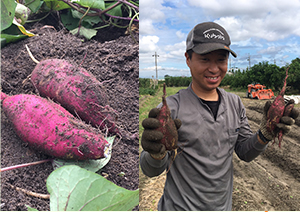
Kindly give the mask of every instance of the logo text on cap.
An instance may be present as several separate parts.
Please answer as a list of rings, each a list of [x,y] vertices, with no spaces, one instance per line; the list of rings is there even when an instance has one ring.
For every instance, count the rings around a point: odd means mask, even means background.
[[[209,29],[203,32],[204,38],[211,39],[216,39],[225,40],[224,33],[223,33],[218,29],[214,28],[210,28],[212,29]]]

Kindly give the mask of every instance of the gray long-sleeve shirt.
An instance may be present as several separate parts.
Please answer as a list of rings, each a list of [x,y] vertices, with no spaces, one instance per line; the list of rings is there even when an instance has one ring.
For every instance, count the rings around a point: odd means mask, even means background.
[[[243,104],[238,96],[227,92],[218,88],[219,95],[221,99],[216,119],[213,116],[211,111],[192,90],[191,85],[186,89],[181,90],[176,94],[167,98],[167,102],[171,111],[172,119],[179,118],[183,124],[178,131],[179,137],[179,143],[178,154],[172,163],[170,151],[165,158],[161,160],[154,160],[147,151],[142,151],[140,159],[140,165],[144,174],[151,177],[160,175],[164,170],[169,169],[167,176],[163,195],[160,200],[158,206],[158,210],[170,210],[174,211],[179,210],[183,211],[190,210],[195,210],[199,211],[204,210],[231,210],[232,202],[233,176],[233,169],[232,158],[234,149],[240,159],[249,162],[263,152],[266,146],[258,142],[257,133],[253,134],[250,128]]]

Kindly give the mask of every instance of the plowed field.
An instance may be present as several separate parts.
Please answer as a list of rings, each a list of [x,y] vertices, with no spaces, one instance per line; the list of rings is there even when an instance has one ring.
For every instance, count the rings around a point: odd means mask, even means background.
[[[290,133],[283,137],[281,148],[278,147],[278,143],[269,145],[265,152],[249,163],[243,162],[234,154],[233,160],[234,166],[234,186],[232,210],[238,211],[241,210],[278,211],[300,210],[300,123],[300,119],[298,118]],[[140,173],[140,210],[156,210],[158,202],[162,194],[164,185],[165,177],[164,173],[160,177],[149,178]],[[250,126],[253,132],[257,131],[259,126],[262,115],[262,110],[266,100],[254,100],[241,97],[245,107]],[[296,107],[299,111],[300,106]]]

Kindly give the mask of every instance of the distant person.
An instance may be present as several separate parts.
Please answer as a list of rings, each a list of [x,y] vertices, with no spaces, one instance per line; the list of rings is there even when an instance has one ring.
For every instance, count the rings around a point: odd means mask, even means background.
[[[185,211],[203,211],[216,210],[220,211],[232,209],[233,171],[232,157],[234,150],[241,160],[249,162],[255,158],[266,149],[267,145],[277,134],[280,128],[286,135],[299,113],[295,108],[290,117],[283,117],[274,131],[268,131],[266,127],[266,115],[271,103],[269,100],[265,105],[258,132],[253,133],[250,128],[246,114],[245,108],[239,97],[218,87],[227,72],[229,52],[236,58],[236,53],[230,49],[230,38],[224,27],[212,22],[205,22],[195,26],[187,36],[185,57],[192,76],[192,81],[187,89],[182,89],[176,94],[167,98],[167,102],[170,108],[172,117],[178,129],[179,144],[178,153],[174,160],[172,151],[166,151],[165,147],[157,142],[165,136],[158,131],[152,130],[159,126],[159,122],[155,118],[159,112],[157,108],[152,109],[148,118],[143,121],[144,130],[141,141],[143,149],[140,159],[141,168],[144,174],[151,177],[160,175],[164,170],[168,170],[163,194],[158,204],[158,210]]]

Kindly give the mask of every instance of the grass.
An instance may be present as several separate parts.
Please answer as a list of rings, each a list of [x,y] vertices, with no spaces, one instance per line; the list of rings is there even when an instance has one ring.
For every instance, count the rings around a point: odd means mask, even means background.
[[[141,95],[139,98],[139,137],[140,139],[143,131],[143,128],[141,124],[144,119],[148,117],[148,114],[151,109],[157,107],[162,101],[162,86],[160,85],[154,96],[146,95]],[[144,175],[140,168],[139,178],[140,197],[147,193],[148,191],[147,189],[151,181],[148,177]],[[153,203],[149,205],[147,202],[149,199],[145,202],[145,200],[140,200],[140,210],[144,210],[146,209],[151,211],[156,210],[157,204],[158,199],[153,199],[149,202]],[[166,90],[167,96],[173,95],[177,93],[180,89],[183,89],[187,87],[166,87]],[[161,180],[164,181],[165,177],[162,173],[162,175],[157,178]],[[142,150],[141,144],[138,151],[141,152]],[[154,198],[158,198],[156,197],[151,197]],[[149,207],[151,208],[146,208]]]
[[[141,124],[144,119],[148,117],[148,114],[151,109],[156,107],[161,103],[162,99],[162,87],[159,87],[155,95],[154,96],[146,95],[141,95],[139,98],[139,134],[140,138],[143,131],[143,128]],[[173,95],[177,93],[180,89],[184,89],[187,87],[166,87],[166,90],[167,96]]]

